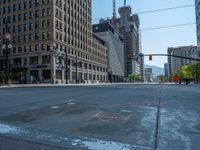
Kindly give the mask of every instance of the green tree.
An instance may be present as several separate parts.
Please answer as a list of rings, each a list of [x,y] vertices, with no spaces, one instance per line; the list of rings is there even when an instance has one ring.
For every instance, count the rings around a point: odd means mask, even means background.
[[[186,78],[190,79],[194,77],[193,70],[193,66],[189,65],[185,65],[187,66],[183,66],[182,69],[182,76],[184,79],[188,79]]]
[[[129,74],[129,78],[128,76],[130,82],[132,82],[139,81],[141,78],[139,74]]]
[[[187,65],[182,67],[182,74],[184,79],[188,78],[189,79],[193,79],[197,82],[199,82],[200,80],[200,63],[196,63],[196,64]]]

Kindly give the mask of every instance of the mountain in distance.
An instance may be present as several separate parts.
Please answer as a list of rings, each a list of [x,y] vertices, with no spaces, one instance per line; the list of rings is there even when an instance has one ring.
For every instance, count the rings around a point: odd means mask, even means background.
[[[160,75],[164,75],[164,68],[159,67],[150,65],[145,65],[145,68],[152,68],[153,73],[153,77],[156,77]]]

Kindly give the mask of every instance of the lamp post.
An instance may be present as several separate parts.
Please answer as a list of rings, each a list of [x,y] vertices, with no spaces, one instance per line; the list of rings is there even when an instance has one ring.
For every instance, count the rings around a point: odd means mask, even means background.
[[[78,84],[78,56],[76,54],[76,84]]]
[[[10,43],[11,39],[10,34],[6,33],[4,37],[4,44],[2,46],[3,56],[5,56],[5,82],[8,83],[10,79],[9,75],[10,71],[9,64],[9,59],[10,49],[12,49],[12,45]]]
[[[68,84],[68,51],[66,51],[65,57],[65,61],[66,75],[66,84]]]
[[[78,58],[77,54],[74,61],[73,59],[73,64],[75,65],[76,69],[76,77],[75,75],[76,80],[76,84],[80,83],[78,81],[78,68],[79,60],[78,62]]]

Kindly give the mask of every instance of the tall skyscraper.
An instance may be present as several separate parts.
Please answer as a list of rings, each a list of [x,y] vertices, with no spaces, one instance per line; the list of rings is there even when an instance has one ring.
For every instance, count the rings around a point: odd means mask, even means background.
[[[124,7],[120,7],[119,10],[120,18],[115,19],[113,22],[115,27],[123,37],[124,39],[124,58],[125,66],[124,64],[125,73],[125,77],[128,77],[129,74],[143,74],[142,67],[141,69],[143,63],[142,60],[135,57],[133,56],[140,53],[140,35],[139,31],[140,23],[138,15],[134,14],[135,15],[132,15],[132,11],[130,6],[122,6]]]
[[[6,43],[3,37],[8,32],[11,36],[11,43],[14,47],[10,50],[9,59],[9,65],[11,76],[14,81],[25,80],[27,81],[32,80],[41,80],[45,82],[60,83],[65,83],[66,80],[73,82],[77,81],[80,82],[98,82],[107,80],[107,49],[104,45],[103,41],[98,39],[92,34],[91,15],[91,0],[19,0],[21,1],[13,0],[0,0],[0,47]],[[0,64],[4,64],[4,57],[2,57]]]

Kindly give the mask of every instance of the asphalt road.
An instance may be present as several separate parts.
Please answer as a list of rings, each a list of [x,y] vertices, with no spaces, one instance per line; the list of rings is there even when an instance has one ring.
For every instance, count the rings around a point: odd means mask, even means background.
[[[198,85],[141,85],[107,85],[102,86],[93,86],[61,87],[40,87],[18,88],[12,88],[0,89],[0,150],[10,150],[11,143],[17,150],[28,145],[33,149],[37,146],[37,149],[51,149],[47,147],[52,145],[51,150],[64,149],[62,148],[70,149],[125,150],[157,150],[200,150],[200,86]]]

